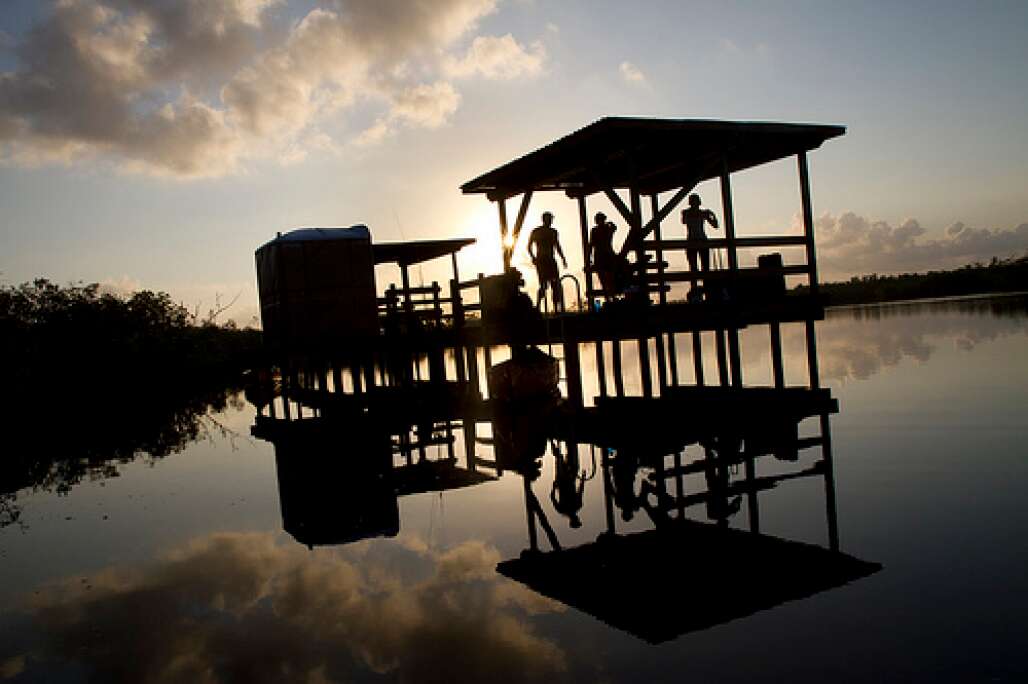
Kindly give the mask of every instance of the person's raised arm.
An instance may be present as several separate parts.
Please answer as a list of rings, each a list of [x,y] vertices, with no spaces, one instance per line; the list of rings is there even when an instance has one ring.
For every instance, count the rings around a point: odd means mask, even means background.
[[[709,224],[716,230],[720,229],[719,228],[718,221],[716,216],[713,211],[708,209],[705,213],[704,217]]]

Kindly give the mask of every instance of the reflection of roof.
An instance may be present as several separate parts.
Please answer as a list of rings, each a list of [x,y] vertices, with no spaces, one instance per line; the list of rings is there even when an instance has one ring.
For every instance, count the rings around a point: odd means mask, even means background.
[[[375,264],[390,263],[394,262],[401,266],[419,263],[454,253],[476,241],[472,238],[459,238],[455,239],[431,240],[376,244],[373,246],[374,260]]]
[[[721,159],[726,160],[730,172],[734,172],[816,148],[824,141],[845,134],[845,127],[826,125],[700,120],[608,117],[599,120],[556,141],[465,183],[461,188],[464,193],[488,193],[494,196],[512,196],[528,190],[558,190],[583,191],[633,187],[646,194],[692,185],[721,174]]]
[[[529,554],[499,563],[498,572],[525,584],[544,595],[571,606],[654,644],[689,632],[698,631],[842,585],[877,572],[882,566],[820,547],[682,519],[668,528],[597,540],[579,547],[541,554]]]

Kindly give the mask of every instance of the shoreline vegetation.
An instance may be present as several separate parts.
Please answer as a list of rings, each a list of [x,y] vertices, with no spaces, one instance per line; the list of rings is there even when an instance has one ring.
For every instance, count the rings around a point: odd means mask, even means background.
[[[66,493],[81,480],[117,477],[118,465],[143,457],[154,460],[176,452],[212,431],[225,430],[209,414],[237,401],[246,371],[257,363],[261,350],[260,331],[217,323],[218,310],[202,317],[170,299],[169,294],[141,291],[125,297],[103,292],[97,284],[62,286],[41,279],[15,286],[0,286],[0,373],[4,379],[0,407],[9,429],[0,468],[0,527],[16,523],[21,513],[15,502],[16,492],[25,488]]]
[[[994,258],[988,263],[975,262],[956,269],[894,275],[881,275],[875,274],[853,277],[848,281],[819,283],[819,292],[826,306],[843,306],[974,295],[982,295],[1028,291],[1028,255],[1004,259]],[[793,293],[801,294],[810,291],[806,286],[801,285],[791,289]]]

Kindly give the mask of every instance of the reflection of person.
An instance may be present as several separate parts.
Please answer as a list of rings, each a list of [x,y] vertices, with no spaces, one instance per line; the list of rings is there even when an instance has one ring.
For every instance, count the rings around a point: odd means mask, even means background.
[[[550,493],[550,499],[555,511],[569,518],[570,527],[579,528],[582,524],[578,514],[584,503],[583,499],[585,480],[584,475],[579,473],[578,455],[569,450],[566,457],[562,456],[559,447],[555,442],[550,442],[555,461],[554,481]]]
[[[729,518],[739,512],[741,505],[741,496],[727,497],[731,479],[729,465],[737,463],[740,458],[742,443],[739,437],[731,435],[719,435],[702,443],[705,450],[704,475],[709,495],[706,503],[707,517],[721,524],[726,524]]]
[[[719,228],[717,219],[714,213],[708,209],[701,209],[701,197],[697,194],[690,194],[689,199],[689,207],[681,212],[682,222],[687,227],[687,240],[708,240],[705,230],[705,223],[709,223],[715,230]],[[703,271],[709,271],[709,247],[690,247],[686,250],[690,271],[697,272],[697,260],[699,260]]]
[[[590,232],[589,245],[593,269],[599,278],[604,294],[608,297],[614,297],[619,291],[619,278],[620,272],[623,268],[623,258],[614,250],[613,239],[616,228],[615,224],[608,221],[605,214],[598,212],[595,216],[595,223]]]
[[[627,522],[632,520],[636,511],[641,507],[640,498],[635,491],[636,474],[640,464],[637,455],[620,449],[614,460],[611,469],[611,481],[614,504],[621,510],[622,519]]]
[[[547,285],[551,289],[554,305],[554,310],[564,310],[558,270],[555,255],[559,255],[566,269],[567,261],[559,242],[559,236],[557,230],[552,227],[553,217],[552,212],[543,212],[542,217],[542,224],[534,229],[531,234],[527,246],[527,250],[536,268],[539,282],[539,287],[537,297],[537,307],[541,307]]]

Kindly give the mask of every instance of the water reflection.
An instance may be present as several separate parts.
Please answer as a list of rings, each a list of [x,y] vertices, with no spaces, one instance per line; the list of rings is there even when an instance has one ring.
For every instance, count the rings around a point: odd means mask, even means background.
[[[887,567],[863,580],[877,566],[807,544],[832,527],[834,489],[822,451],[824,404],[814,401],[796,414],[780,396],[728,414],[713,393],[689,406],[687,396],[596,401],[591,420],[556,410],[496,413],[462,406],[417,423],[372,430],[365,419],[322,430],[308,412],[291,439],[274,436],[275,459],[260,441],[212,477],[209,453],[187,449],[181,458],[194,468],[187,485],[202,491],[208,477],[224,482],[206,494],[205,525],[174,537],[186,509],[168,504],[165,518],[123,516],[133,553],[105,547],[58,519],[37,521],[23,536],[13,526],[0,541],[0,573],[7,584],[28,563],[38,567],[19,587],[32,587],[0,610],[0,679],[323,679],[658,680],[694,673],[698,679],[774,676],[884,678],[897,671],[911,678],[1023,673],[1016,624],[1024,604],[1023,495],[1024,365],[1016,355],[1028,330],[1024,301],[1011,298],[1002,308],[983,302],[890,306],[880,313],[836,309],[818,329],[822,374],[851,380],[836,424],[841,548]],[[227,518],[228,500],[248,477],[270,510],[263,518]],[[981,393],[970,394],[966,383],[935,382],[955,357],[967,362],[961,372],[985,376]],[[900,427],[867,423],[868,408],[899,401],[910,412]],[[929,392],[957,418],[945,425],[917,402]],[[447,534],[433,533],[428,510],[441,510],[446,491]],[[998,397],[1007,412],[983,418],[982,396]],[[72,501],[90,490],[88,474],[72,478]],[[49,559],[78,544],[82,549],[60,565]],[[913,385],[898,400],[896,376]],[[852,666],[847,659],[855,651],[872,655]],[[648,647],[684,634],[671,647]]]
[[[28,490],[66,494],[83,480],[95,481],[119,476],[119,467],[139,459],[155,461],[180,451],[193,441],[216,434],[223,437],[235,437],[234,433],[216,419],[213,415],[229,408],[238,410],[244,403],[237,391],[222,391],[181,399],[169,400],[156,393],[148,397],[126,401],[119,399],[116,413],[97,420],[92,409],[83,417],[74,406],[63,414],[60,427],[56,430],[39,416],[34,420],[19,421],[19,428],[5,435],[7,450],[0,462],[0,528],[14,524],[23,525],[18,493]]]
[[[1028,330],[1028,297],[1017,295],[992,298],[982,298],[848,307],[829,311],[826,318],[833,324],[822,326],[818,333],[822,376],[827,380],[866,379],[909,358],[925,363],[935,353],[943,340],[949,341],[962,351],[971,351],[980,344],[1010,335],[1023,334]],[[868,325],[884,322],[888,325]]]
[[[388,547],[351,546],[346,552],[312,556],[300,546],[282,543],[269,533],[219,533],[200,538],[173,550],[151,565],[109,568],[42,588],[23,608],[34,628],[0,649],[0,662],[59,673],[62,661],[72,663],[89,678],[104,681],[346,681],[376,675],[405,680],[531,681],[563,670],[567,664],[562,648],[535,632],[528,617],[562,610],[560,606],[497,576],[494,569],[501,556],[496,549],[478,542],[466,542],[444,551],[432,550],[414,540]]]
[[[427,491],[442,491],[497,479],[509,470],[521,478],[527,536],[521,555],[498,564],[499,571],[537,591],[651,642],[662,641],[856,580],[881,568],[839,553],[829,418],[839,407],[828,390],[799,388],[674,387],[658,398],[600,397],[594,407],[577,409],[559,399],[540,403],[505,400],[465,402],[462,415],[439,421],[438,408],[430,429],[419,427],[417,419],[396,432],[397,416],[384,423],[367,414],[295,421],[258,417],[254,432],[275,444],[283,528],[306,546],[344,544],[373,537],[401,535],[399,497]],[[823,481],[829,549],[760,534],[759,497],[787,482],[810,477]],[[611,588],[648,584],[665,587],[662,610]],[[730,523],[745,507],[749,531],[730,529]],[[447,445],[434,458],[420,446],[418,439]],[[592,519],[585,499],[602,501],[602,518]],[[801,438],[800,425],[809,418],[817,422],[817,431]],[[758,476],[756,466],[769,458],[777,464]],[[639,514],[646,526],[631,525]],[[695,520],[695,508],[708,523]]]

